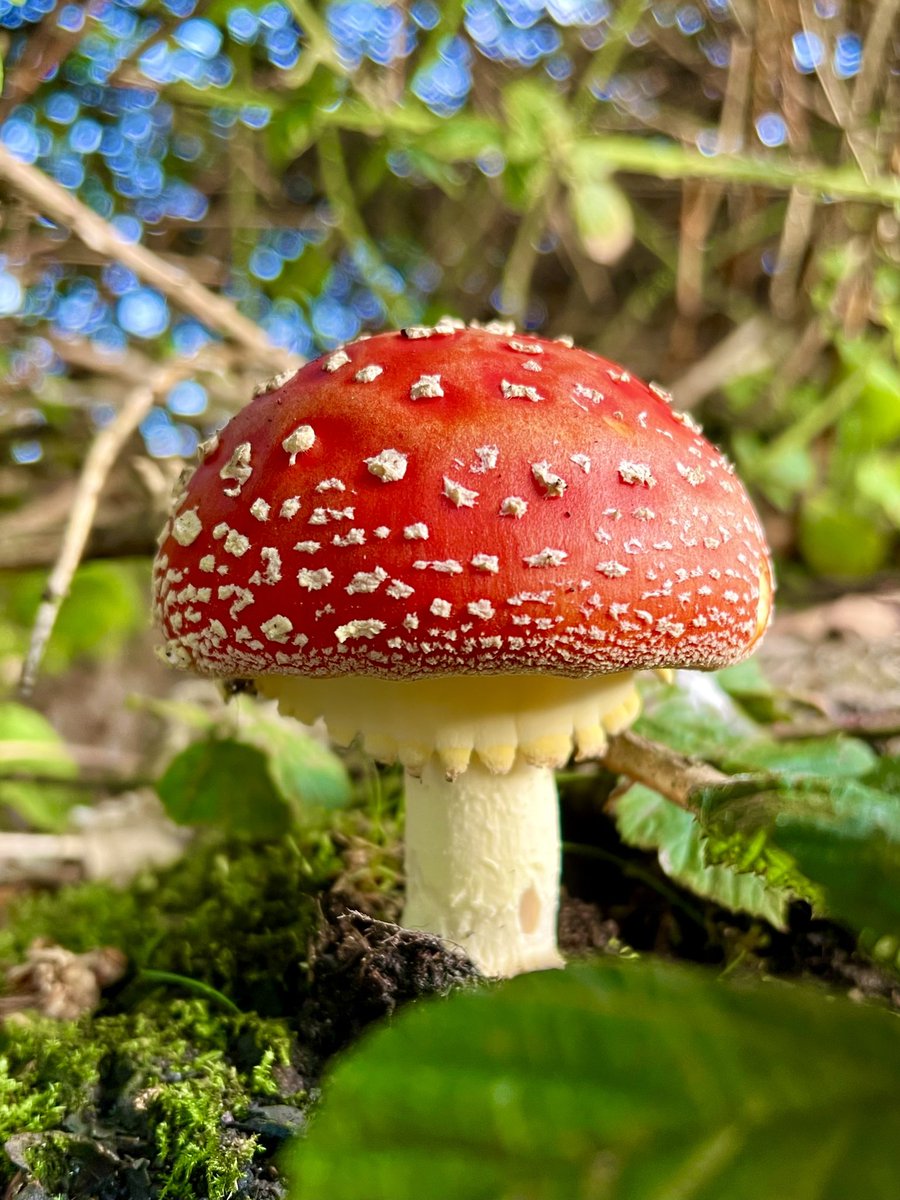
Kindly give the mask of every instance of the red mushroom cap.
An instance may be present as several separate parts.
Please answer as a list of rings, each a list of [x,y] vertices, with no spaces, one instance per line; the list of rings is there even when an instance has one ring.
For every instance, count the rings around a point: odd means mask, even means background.
[[[502,327],[470,328],[444,323],[361,339],[270,383],[204,448],[202,463],[180,491],[163,534],[154,572],[155,611],[167,637],[167,660],[208,674],[231,676],[364,674],[394,679],[458,673],[545,673],[579,676],[653,667],[720,667],[744,658],[764,631],[771,609],[772,575],[761,524],[732,468],[689,418],[671,410],[667,394],[595,354]]]

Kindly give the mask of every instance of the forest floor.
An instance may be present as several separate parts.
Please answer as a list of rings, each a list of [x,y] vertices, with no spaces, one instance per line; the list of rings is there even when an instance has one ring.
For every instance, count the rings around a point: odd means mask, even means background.
[[[391,799],[375,821],[363,807],[341,813],[332,828],[313,828],[262,846],[205,837],[163,873],[142,872],[123,890],[95,881],[62,888],[8,885],[3,894],[7,920],[0,934],[0,958],[8,967],[0,1064],[0,1133],[10,1161],[0,1172],[5,1200],[94,1197],[100,1200],[242,1196],[270,1200],[286,1194],[277,1156],[286,1139],[303,1129],[329,1063],[373,1022],[388,1017],[407,1001],[483,983],[468,960],[429,937],[398,929],[400,822]],[[605,861],[567,854],[559,936],[566,955],[652,955],[700,963],[731,973],[814,979],[819,985],[900,1009],[899,978],[860,953],[853,935],[794,903],[784,931],[716,906],[680,888],[662,873],[656,854],[624,845],[604,807],[615,781],[599,770],[562,789],[565,842],[594,847]],[[816,718],[839,722],[900,706],[900,595],[855,596],[778,618],[760,657],[770,681],[805,703]],[[48,996],[67,1020],[34,1013],[53,1011]]]

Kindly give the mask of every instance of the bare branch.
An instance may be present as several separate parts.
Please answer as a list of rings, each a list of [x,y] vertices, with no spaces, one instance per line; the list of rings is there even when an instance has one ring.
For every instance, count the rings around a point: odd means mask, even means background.
[[[878,0],[868,21],[861,68],[856,80],[851,99],[851,117],[854,128],[861,126],[872,109],[879,82],[884,80],[884,63],[892,45],[892,34],[900,5],[900,0]]]
[[[777,361],[784,348],[782,343],[792,341],[792,332],[788,329],[779,329],[765,314],[754,314],[735,328],[675,381],[667,384],[679,408],[689,409],[695,406],[706,396],[734,378],[762,369]]]
[[[157,288],[181,308],[190,312],[206,325],[229,337],[275,371],[297,366],[298,360],[292,354],[271,344],[263,330],[241,313],[230,300],[207,289],[184,270],[173,266],[144,246],[125,241],[114,227],[65,189],[34,166],[18,159],[0,143],[0,177],[6,180],[16,192],[32,203],[37,210],[71,230],[90,248],[103,256],[123,263],[145,282]]]
[[[120,451],[153,405],[157,395],[168,389],[179,379],[196,371],[198,363],[194,360],[181,359],[155,368],[147,382],[134,388],[126,397],[123,405],[112,422],[98,432],[88,451],[73,499],[61,545],[36,616],[29,648],[22,669],[19,685],[20,696],[28,696],[33,688],[46,646],[90,533],[102,489]]]
[[[617,774],[622,774],[657,791],[679,807],[691,812],[696,812],[696,805],[693,801],[693,794],[701,788],[726,783],[731,778],[708,765],[685,757],[658,743],[650,741],[630,731],[610,737],[607,750],[602,760],[607,769]]]
[[[780,740],[805,740],[839,734],[875,741],[900,736],[900,709],[889,709],[880,711],[848,713],[836,716],[816,716],[775,723],[766,728],[769,735]]]

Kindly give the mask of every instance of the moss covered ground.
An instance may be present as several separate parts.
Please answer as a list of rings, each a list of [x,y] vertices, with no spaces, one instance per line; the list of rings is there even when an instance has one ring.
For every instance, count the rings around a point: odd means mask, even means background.
[[[164,875],[143,877],[124,890],[90,883],[21,899],[12,906],[0,938],[0,962],[20,962],[35,938],[44,938],[80,953],[103,945],[122,947],[130,960],[126,977],[106,994],[100,1011],[68,1023],[16,1012],[0,1031],[0,1139],[9,1155],[0,1166],[0,1180],[11,1197],[27,1184],[30,1196],[221,1198],[234,1195],[277,1196],[282,1191],[271,1161],[284,1138],[302,1125],[326,1056],[345,1036],[328,1015],[338,1007],[313,980],[312,963],[318,954],[327,969],[334,953],[330,911],[358,904],[388,916],[391,911],[397,822],[382,812],[377,829],[357,810],[339,815],[336,828],[299,831],[273,844],[206,840]]]

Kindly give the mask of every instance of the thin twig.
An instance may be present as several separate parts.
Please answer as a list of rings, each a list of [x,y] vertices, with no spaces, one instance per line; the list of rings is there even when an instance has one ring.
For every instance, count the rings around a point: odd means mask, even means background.
[[[539,254],[539,243],[546,225],[548,212],[552,207],[558,192],[557,182],[552,178],[519,223],[506,263],[501,280],[501,311],[520,324],[524,323],[527,312],[531,280]]]
[[[802,718],[791,721],[778,722],[768,726],[766,731],[771,737],[781,740],[805,740],[839,734],[849,735],[866,740],[878,740],[900,736],[900,709],[882,711],[850,713],[834,717],[827,716]]]
[[[139,761],[136,755],[101,746],[22,739],[2,739],[0,743],[0,772],[4,763],[40,762],[45,765],[53,761],[68,763],[72,761],[85,770],[135,770]]]
[[[590,58],[588,67],[578,86],[572,109],[577,124],[582,125],[586,124],[593,110],[596,92],[606,86],[616,71],[623,55],[628,49],[630,36],[644,15],[647,6],[644,0],[628,0],[618,5],[611,18],[604,43]]]
[[[854,127],[861,125],[871,112],[878,84],[881,79],[884,61],[892,45],[892,33],[900,4],[900,0],[879,0],[868,22],[868,28],[864,44],[861,68],[856,80],[851,99],[851,119]]]
[[[60,870],[65,863],[75,865],[79,878],[115,880],[125,882],[146,867],[165,867],[182,855],[191,833],[173,826],[163,818],[151,821],[139,819],[127,825],[99,826],[79,832],[60,834],[0,832],[0,880],[10,878],[10,866],[14,863],[20,867],[19,877],[33,880],[41,878],[59,883],[67,881]],[[55,864],[51,873],[37,869],[37,864]]]
[[[11,860],[45,860],[80,861],[84,855],[84,836],[80,834],[58,834],[18,833],[4,831],[0,833],[0,862]]]
[[[734,378],[762,369],[777,360],[781,347],[780,332],[765,315],[758,314],[739,325],[713,347],[681,376],[668,385],[679,408],[688,409],[699,403],[702,399]]]
[[[846,144],[864,177],[871,178],[877,173],[878,165],[870,139],[864,135],[864,130],[853,120],[851,95],[844,81],[839,78],[834,70],[830,31],[826,21],[818,15],[815,5],[809,0],[800,0],[800,15],[803,28],[817,37],[826,51],[816,61],[815,70],[819,83],[833,115],[835,122],[844,134]]]
[[[32,691],[46,647],[91,530],[101,492],[118,455],[145,415],[150,411],[158,394],[168,389],[179,379],[198,370],[196,360],[180,359],[174,362],[155,368],[148,382],[134,388],[128,395],[113,421],[97,433],[87,453],[69,513],[62,542],[36,615],[29,646],[19,681],[19,694],[26,698]]]
[[[833,199],[857,199],[864,202],[893,204],[900,201],[900,179],[884,173],[867,178],[852,164],[833,166],[802,162],[784,155],[719,154],[709,157],[688,146],[627,134],[598,135],[591,153],[595,160],[600,148],[611,171],[625,171],[678,182],[685,178],[716,179],[735,186],[759,186],[774,191],[788,191],[794,187],[803,187],[829,195]]]
[[[378,279],[378,269],[385,265],[381,253],[366,227],[357,202],[344,154],[339,130],[335,128],[321,132],[317,144],[317,153],[321,183],[329,204],[334,211],[337,230],[371,291],[381,300],[390,321],[396,325],[408,324],[411,314],[408,303],[404,296],[391,294]]]
[[[94,776],[69,778],[64,776],[21,770],[6,771],[0,768],[0,784],[15,783],[26,783],[41,787],[62,788],[111,795],[134,791],[153,786],[153,780],[147,777]]]
[[[817,205],[815,195],[795,187],[790,194],[770,289],[770,302],[775,316],[785,321],[793,319],[797,308],[798,292],[798,282],[805,255],[811,239]]]
[[[38,211],[71,230],[91,249],[130,268],[140,279],[156,288],[183,309],[190,312],[205,324],[232,339],[276,371],[297,365],[296,357],[270,343],[264,331],[241,313],[230,300],[207,289],[184,270],[172,265],[144,246],[124,240],[113,226],[33,165],[20,161],[0,142],[0,178],[5,179],[15,192],[30,201]]]
[[[701,788],[727,783],[730,777],[708,765],[686,757],[662,745],[630,732],[625,732],[610,738],[602,764],[614,773],[624,775],[655,790],[679,807],[691,812],[697,812],[693,796]]]
[[[683,202],[676,281],[676,298],[680,314],[696,319],[702,310],[704,265],[711,232],[726,186],[720,181],[686,182],[683,188]],[[744,38],[733,37],[730,50],[731,58],[716,138],[718,153],[736,154],[740,151],[750,88],[752,44]]]

